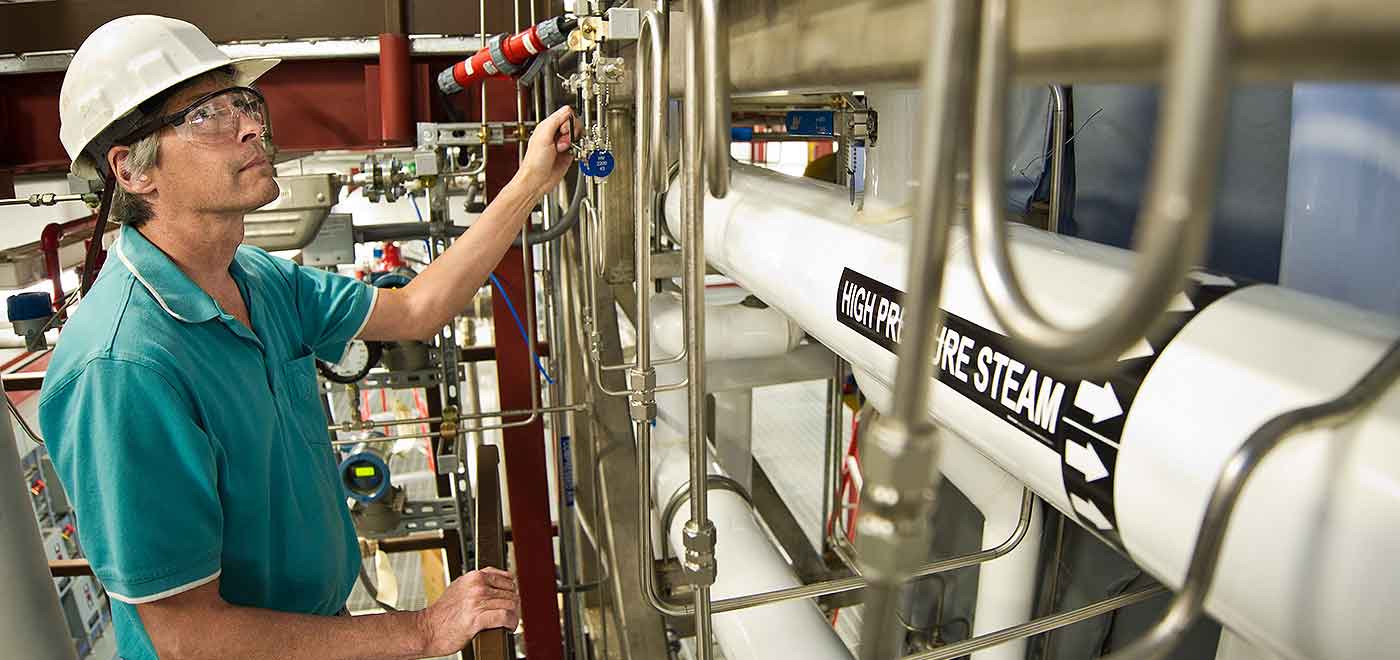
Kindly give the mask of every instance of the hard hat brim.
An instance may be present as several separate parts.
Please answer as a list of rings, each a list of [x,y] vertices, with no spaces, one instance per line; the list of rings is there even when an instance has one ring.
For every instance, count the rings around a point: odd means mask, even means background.
[[[244,58],[225,62],[216,63],[206,67],[197,69],[183,80],[188,80],[225,66],[231,66],[234,70],[235,84],[239,86],[248,86],[281,62],[281,58]],[[89,180],[97,180],[101,178],[99,170],[87,153],[83,153],[70,165],[70,173],[77,177]]]

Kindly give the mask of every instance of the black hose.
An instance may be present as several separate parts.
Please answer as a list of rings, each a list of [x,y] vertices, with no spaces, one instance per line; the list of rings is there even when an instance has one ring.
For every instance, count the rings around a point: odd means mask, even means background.
[[[358,226],[353,228],[354,242],[361,243],[424,239],[430,237],[430,225],[422,222],[408,222]],[[530,245],[536,245],[557,239],[576,225],[580,213],[583,197],[583,181],[578,181],[575,185],[570,206],[553,226],[528,235]],[[456,225],[449,225],[446,229],[446,235],[456,238],[468,228]],[[522,244],[518,236],[511,245],[518,247]]]
[[[585,182],[579,176],[575,182],[571,201],[569,206],[554,225],[538,233],[533,232],[527,235],[529,245],[537,245],[555,240],[570,230],[577,224],[584,196]],[[517,237],[511,244],[516,247],[521,247],[521,237]]]

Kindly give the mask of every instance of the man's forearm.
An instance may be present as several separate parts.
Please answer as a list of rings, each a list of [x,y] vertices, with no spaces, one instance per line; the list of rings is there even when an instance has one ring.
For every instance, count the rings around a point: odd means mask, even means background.
[[[505,254],[524,221],[541,196],[540,191],[532,189],[528,183],[531,177],[517,176],[507,185],[470,228],[404,290],[412,310],[411,317],[419,336],[431,335],[465,309],[490,272]]]
[[[421,629],[418,613],[403,612],[353,617],[328,617],[226,605],[199,616],[198,625],[181,626],[179,632],[171,631],[169,635],[153,635],[152,640],[162,642],[157,649],[162,658],[181,660],[222,660],[233,657],[248,660],[407,660],[422,658],[426,636]]]

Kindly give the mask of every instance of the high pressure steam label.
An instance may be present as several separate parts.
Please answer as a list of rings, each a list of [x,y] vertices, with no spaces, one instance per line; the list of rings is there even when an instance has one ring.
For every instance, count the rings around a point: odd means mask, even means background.
[[[896,352],[902,318],[902,302],[903,292],[848,268],[843,271],[837,298],[837,317],[840,322],[892,352]]]
[[[1063,481],[1069,501],[1082,521],[1110,542],[1119,544],[1113,500],[1115,467],[1125,421],[1140,386],[1159,353],[1192,317],[1208,304],[1239,287],[1232,278],[1202,272],[1192,275],[1196,285],[1179,295],[1153,333],[1123,355],[1113,376],[1098,380],[1071,379],[1018,357],[1008,337],[945,311],[943,321],[935,330],[934,359],[938,381],[1061,456]],[[848,268],[843,271],[836,295],[837,320],[891,352],[897,352],[903,320],[903,292]]]

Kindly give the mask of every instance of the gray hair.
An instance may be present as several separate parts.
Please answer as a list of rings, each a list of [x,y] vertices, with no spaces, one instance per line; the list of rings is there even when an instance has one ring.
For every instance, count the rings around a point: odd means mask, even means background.
[[[138,228],[153,217],[153,210],[149,202],[140,196],[127,191],[119,184],[114,185],[110,218],[116,223]],[[144,137],[130,146],[130,152],[122,167],[127,176],[134,178],[140,176],[158,164],[160,133],[156,132]]]
[[[154,217],[154,212],[149,202],[140,196],[129,192],[115,183],[110,217],[113,222],[138,228]],[[123,167],[126,176],[133,178],[139,177],[151,168],[159,164],[159,151],[160,131],[138,139],[130,145],[130,151]],[[161,105],[180,90],[204,80],[212,80],[231,87],[236,80],[232,67],[223,67],[199,75],[169,89],[159,95]],[[157,108],[157,112],[163,111],[163,108]]]

